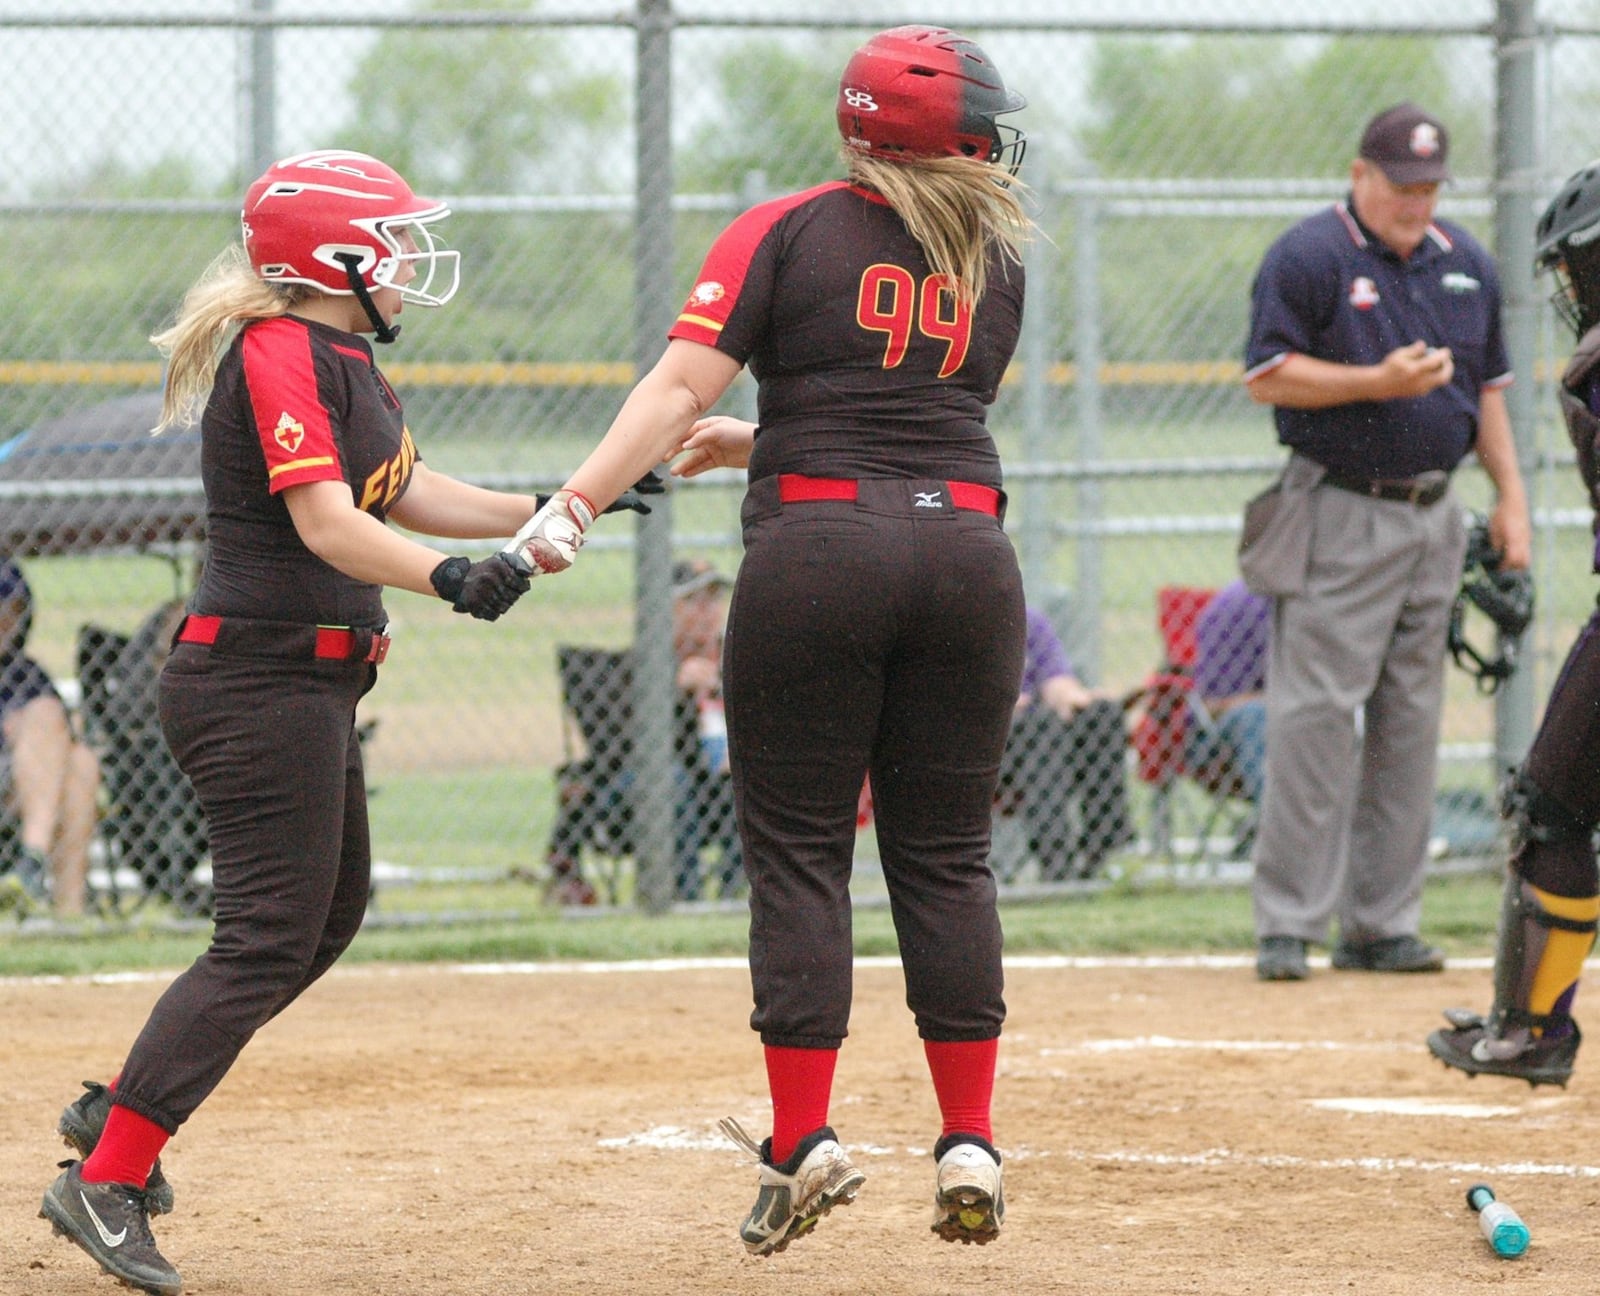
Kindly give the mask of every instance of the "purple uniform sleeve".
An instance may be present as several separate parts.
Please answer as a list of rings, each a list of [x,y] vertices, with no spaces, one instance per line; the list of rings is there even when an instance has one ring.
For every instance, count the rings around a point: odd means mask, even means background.
[[[1196,624],[1196,661],[1194,671],[1195,688],[1201,697],[1210,699],[1263,691],[1265,684],[1271,606],[1267,600],[1251,593],[1240,580],[1221,589],[1206,607]]]
[[[1065,648],[1046,615],[1042,611],[1029,607],[1026,613],[1026,656],[1021,692],[1037,698],[1041,685],[1048,679],[1074,673]]]

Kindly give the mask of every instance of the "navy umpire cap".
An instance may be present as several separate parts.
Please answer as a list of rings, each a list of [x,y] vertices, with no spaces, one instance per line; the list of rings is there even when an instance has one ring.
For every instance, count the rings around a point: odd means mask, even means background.
[[[1448,166],[1449,136],[1444,124],[1414,103],[1405,101],[1381,112],[1368,123],[1361,138],[1359,156],[1378,165],[1388,179],[1395,185],[1444,182],[1453,179]]]

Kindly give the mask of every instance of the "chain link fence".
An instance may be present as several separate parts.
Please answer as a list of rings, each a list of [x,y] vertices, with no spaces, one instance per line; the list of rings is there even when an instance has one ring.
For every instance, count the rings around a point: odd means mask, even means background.
[[[1172,600],[1231,581],[1240,508],[1281,462],[1269,419],[1240,383],[1250,280],[1264,248],[1288,224],[1341,194],[1362,123],[1399,98],[1419,99],[1451,124],[1456,176],[1440,207],[1501,251],[1518,384],[1513,409],[1538,519],[1539,614],[1514,685],[1493,700],[1452,671],[1443,752],[1439,850],[1471,854],[1492,845],[1495,766],[1516,753],[1589,600],[1587,516],[1549,386],[1564,349],[1530,275],[1531,219],[1562,177],[1600,151],[1590,123],[1600,6],[1585,2],[1350,4],[1323,18],[1282,0],[1192,0],[1139,7],[1084,2],[953,3],[867,25],[842,3],[376,3],[337,11],[311,0],[0,4],[0,290],[0,506],[6,548],[24,564],[37,599],[28,649],[64,687],[103,763],[102,818],[92,879],[118,902],[204,908],[205,850],[138,687],[104,688],[148,673],[149,621],[190,589],[204,540],[195,502],[197,443],[148,444],[142,430],[161,372],[149,340],[209,260],[237,236],[239,193],[276,156],[334,144],[373,151],[453,207],[447,237],[462,250],[464,288],[444,311],[408,313],[403,339],[383,358],[428,463],[483,484],[548,489],[576,465],[655,354],[706,247],[732,215],[755,200],[838,176],[832,97],[848,52],[877,27],[931,16],[974,36],[1027,98],[1028,169],[1037,209],[1026,336],[990,420],[1007,465],[1013,533],[1031,597],[1062,634],[1078,674],[1114,711],[1091,729],[1022,735],[996,805],[996,867],[1009,887],[1177,860],[1241,861],[1249,849],[1250,796],[1182,751],[1196,717],[1162,684],[1185,674]],[[676,485],[648,515],[603,518],[574,575],[540,583],[504,622],[484,626],[405,592],[388,598],[396,644],[363,711],[380,886],[425,878],[526,880],[531,899],[665,904],[736,896],[742,886],[713,719],[674,703],[672,563],[689,558],[737,569],[739,480]],[[1468,461],[1458,489],[1481,507],[1487,483]],[[750,415],[754,388],[741,378],[723,408]],[[1106,750],[1120,757],[1119,802],[1103,791]],[[167,825],[159,845],[127,826],[141,815]]]

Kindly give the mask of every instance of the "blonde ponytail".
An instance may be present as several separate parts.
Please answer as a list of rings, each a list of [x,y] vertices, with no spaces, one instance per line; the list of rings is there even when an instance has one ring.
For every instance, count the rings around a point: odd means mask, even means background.
[[[933,270],[948,279],[962,304],[972,308],[985,293],[990,249],[997,249],[1003,262],[1020,262],[1022,246],[1034,228],[1021,203],[1027,187],[1005,169],[964,157],[921,157],[890,161],[846,147],[842,150],[850,182],[877,192],[893,207],[922,248]]]
[[[313,290],[300,285],[279,286],[262,280],[255,273],[242,246],[234,245],[217,257],[184,296],[173,324],[149,339],[168,359],[161,418],[156,433],[179,423],[193,423],[209,394],[217,363],[237,328],[245,323],[281,316]]]

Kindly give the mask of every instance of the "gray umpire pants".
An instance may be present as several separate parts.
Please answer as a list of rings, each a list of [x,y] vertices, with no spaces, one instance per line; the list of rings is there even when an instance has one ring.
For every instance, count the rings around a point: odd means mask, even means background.
[[[1313,490],[1311,555],[1303,593],[1276,599],[1267,680],[1266,779],[1254,861],[1253,900],[1257,937],[1288,936],[1323,943],[1335,915],[1342,939],[1358,942],[1416,933],[1436,779],[1449,612],[1462,577],[1466,535],[1462,512],[1452,493],[1428,507],[1366,497],[1322,483]]]

